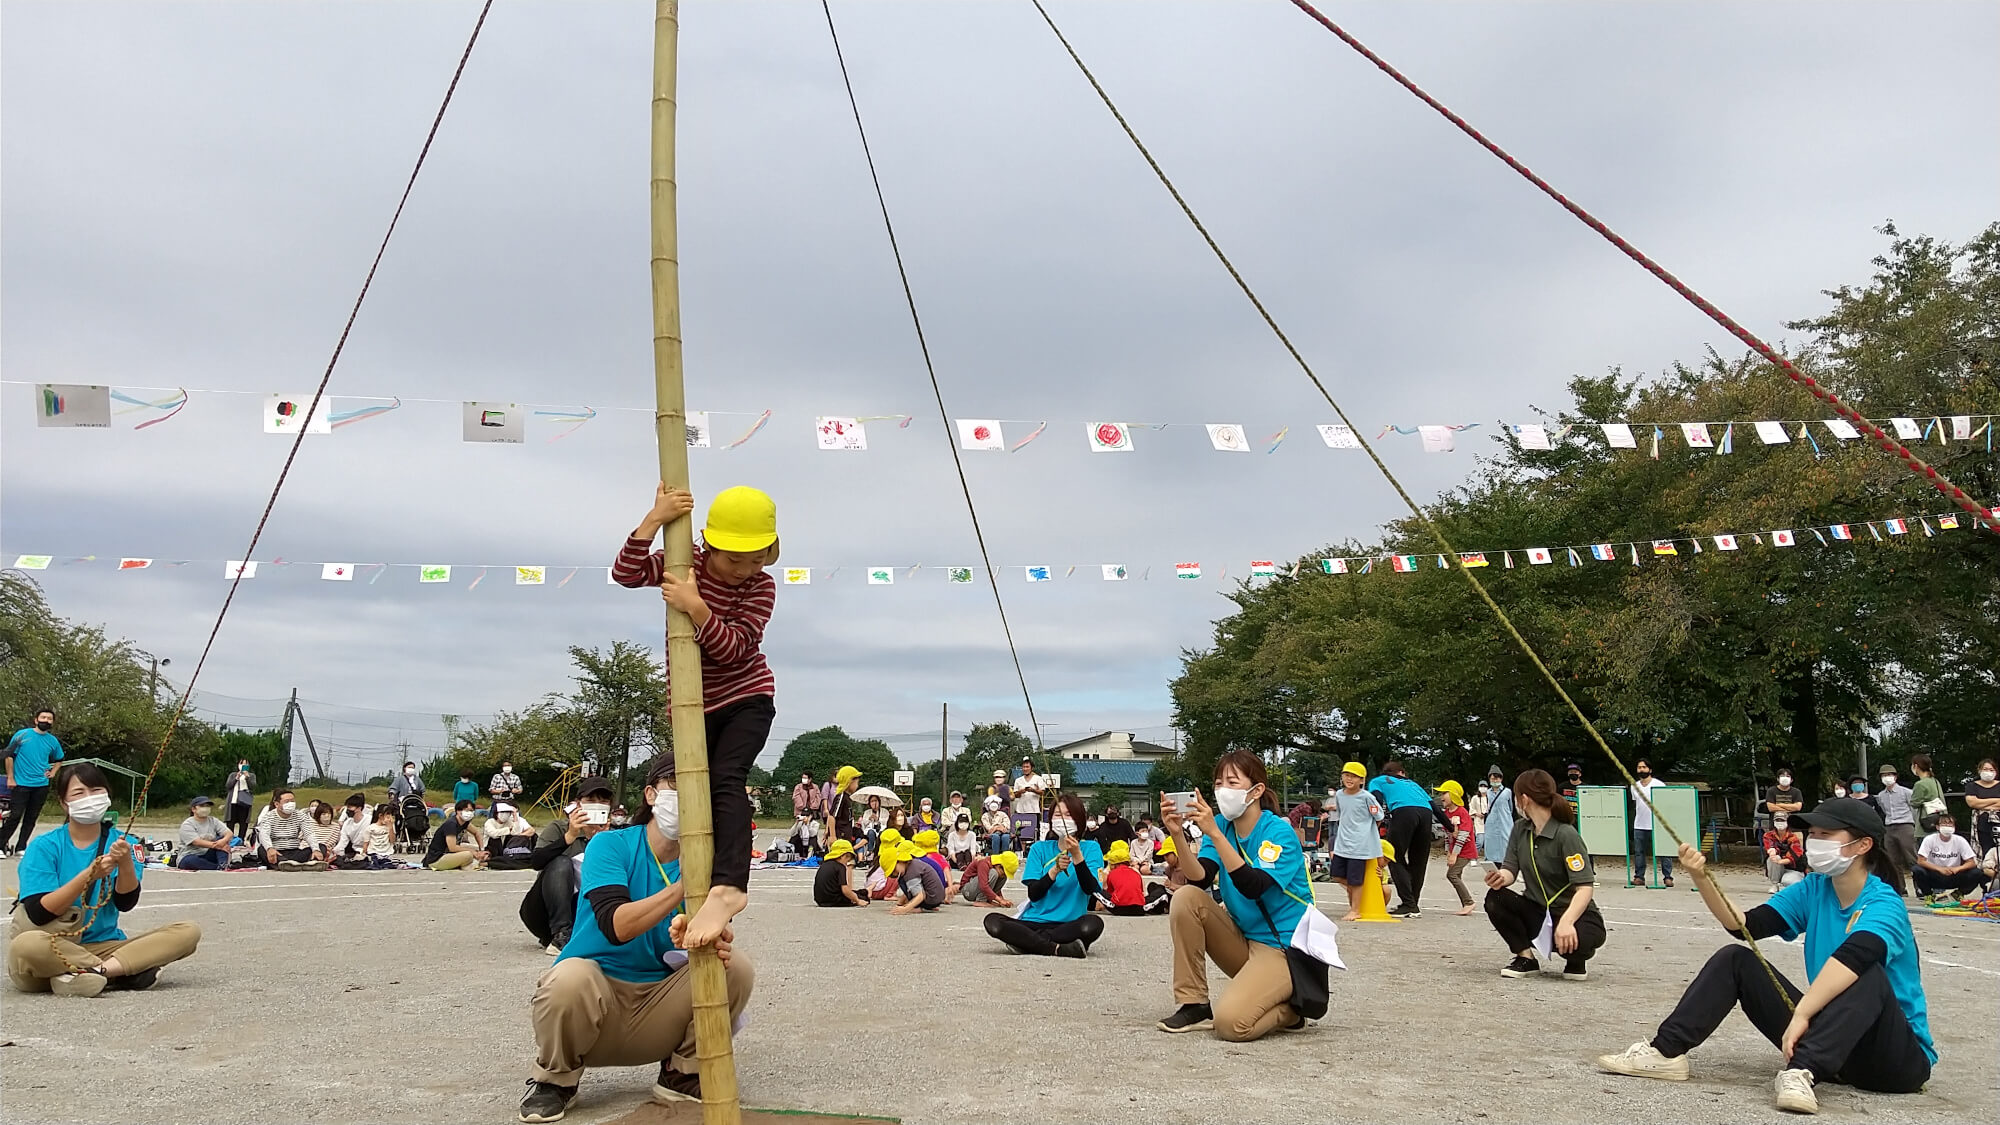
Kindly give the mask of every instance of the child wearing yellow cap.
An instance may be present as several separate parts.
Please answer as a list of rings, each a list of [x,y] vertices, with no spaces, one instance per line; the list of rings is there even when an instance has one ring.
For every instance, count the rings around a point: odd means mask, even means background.
[[[1330,797],[1327,818],[1334,826],[1329,866],[1331,878],[1345,885],[1350,908],[1342,920],[1353,921],[1359,918],[1361,895],[1369,861],[1383,857],[1384,847],[1378,828],[1386,814],[1380,801],[1363,786],[1367,768],[1358,762],[1349,762],[1343,768],[1341,787]]]
[[[869,901],[856,893],[852,886],[851,866],[854,855],[853,843],[845,840],[837,840],[829,847],[815,876],[813,893],[815,905],[821,907],[866,907]]]
[[[1108,912],[1120,916],[1144,916],[1145,892],[1142,878],[1136,868],[1132,866],[1129,846],[1124,840],[1115,840],[1104,852],[1106,865],[1101,879],[1109,905]]]
[[[701,652],[700,664],[710,773],[714,844],[710,894],[687,926],[685,948],[703,947],[717,940],[731,918],[745,907],[754,823],[746,789],[748,771],[766,743],[775,712],[773,675],[760,646],[775,607],[775,582],[764,568],[776,562],[779,548],[774,500],[757,489],[739,486],[721,491],[712,502],[688,578],[668,573],[663,552],[652,550],[653,540],[666,525],[687,516],[693,509],[692,494],[659,484],[653,506],[621,547],[611,569],[611,578],[627,588],[659,587],[668,606],[690,617]]]
[[[1003,889],[1007,881],[1019,870],[1020,856],[1013,851],[1003,851],[990,856],[975,856],[948,889],[947,898],[962,896],[966,902],[978,905],[987,905],[1005,909],[1013,908],[1016,904],[1004,895]]]

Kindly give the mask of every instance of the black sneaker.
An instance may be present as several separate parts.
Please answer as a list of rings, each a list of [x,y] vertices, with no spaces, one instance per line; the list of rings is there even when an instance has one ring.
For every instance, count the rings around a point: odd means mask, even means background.
[[[670,1062],[661,1062],[659,1076],[652,1091],[653,1099],[657,1102],[668,1104],[688,1102],[701,1103],[701,1088],[699,1075],[675,1070]]]
[[[1589,979],[1589,975],[1587,967],[1587,959],[1573,956],[1565,959],[1562,975],[1565,980],[1576,981],[1585,981]]]
[[[1533,958],[1522,956],[1517,956],[1499,971],[1503,977],[1516,979],[1534,976],[1539,974],[1541,968],[1539,962]]]
[[[1055,951],[1055,956],[1079,959],[1086,958],[1087,948],[1081,940],[1074,940],[1069,942],[1058,945]]]
[[[578,1087],[528,1080],[528,1092],[521,1101],[518,1119],[523,1122],[538,1123],[559,1121],[565,1116],[566,1110],[576,1096]]]
[[[157,982],[159,971],[156,966],[137,973],[123,975],[110,979],[109,988],[115,990],[145,990],[150,988]]]
[[[1156,1025],[1160,1030],[1170,1033],[1183,1033],[1212,1028],[1212,1008],[1207,1004],[1198,1004],[1190,1003],[1181,1005],[1176,1012],[1161,1021]]]
[[[1421,918],[1421,912],[1420,907],[1404,904],[1400,904],[1386,912],[1392,916],[1406,918]]]

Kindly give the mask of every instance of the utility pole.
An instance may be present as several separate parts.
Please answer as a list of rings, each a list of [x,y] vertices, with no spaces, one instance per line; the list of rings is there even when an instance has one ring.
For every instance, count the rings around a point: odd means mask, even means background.
[[[293,688],[286,706],[280,730],[280,739],[286,755],[284,776],[276,780],[289,782],[292,765],[292,740],[294,716],[297,709],[297,689]]]
[[[938,796],[939,806],[942,807],[946,804],[950,790],[948,772],[948,703],[943,703],[941,708],[940,756],[941,772],[941,791]]]
[[[292,707],[299,729],[304,733],[315,768],[315,777],[326,778],[330,776],[329,772],[317,753],[316,746],[302,711],[294,700]]]

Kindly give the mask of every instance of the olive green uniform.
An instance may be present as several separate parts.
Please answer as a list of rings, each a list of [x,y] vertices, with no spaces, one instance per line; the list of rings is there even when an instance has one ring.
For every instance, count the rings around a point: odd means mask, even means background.
[[[1517,878],[1512,888],[1488,891],[1484,910],[1513,953],[1518,955],[1531,950],[1547,918],[1553,914],[1557,926],[1573,905],[1578,888],[1595,886],[1594,865],[1578,829],[1552,818],[1538,832],[1529,818],[1516,820],[1500,864]],[[1570,971],[1578,971],[1606,940],[1606,926],[1595,902],[1591,900],[1574,920],[1578,941],[1577,949],[1566,957]]]

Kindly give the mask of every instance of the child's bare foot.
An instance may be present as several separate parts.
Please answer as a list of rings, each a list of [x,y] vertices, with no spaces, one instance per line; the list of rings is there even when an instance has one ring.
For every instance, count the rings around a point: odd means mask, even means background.
[[[1358,911],[1351,911],[1343,916],[1342,920],[1350,922],[1358,921],[1360,917]]]
[[[1466,916],[1472,914],[1475,909],[1475,905],[1469,904],[1459,909],[1456,913],[1459,916]]]
[[[719,884],[711,888],[699,911],[690,919],[685,929],[686,940],[684,948],[691,950],[712,944],[723,932],[733,917],[747,907],[747,893],[741,889]]]

